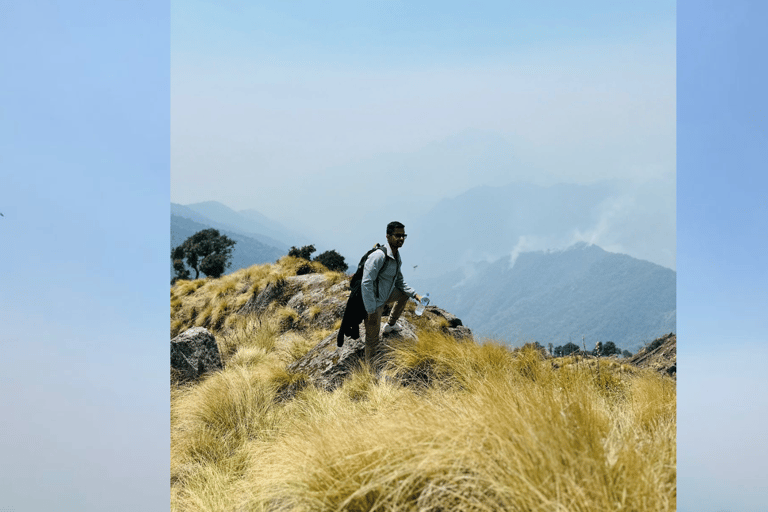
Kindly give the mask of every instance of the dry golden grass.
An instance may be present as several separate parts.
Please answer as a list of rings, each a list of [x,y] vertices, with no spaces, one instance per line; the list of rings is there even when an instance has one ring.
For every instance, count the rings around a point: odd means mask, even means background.
[[[364,369],[354,373],[335,394],[308,387],[284,405],[271,400],[280,378],[250,367],[268,363],[265,357],[250,365],[234,365],[200,385],[201,392],[174,398],[173,430],[184,432],[173,435],[176,510],[219,510],[239,507],[245,510],[526,510],[534,511],[675,510],[675,426],[674,383],[649,372],[623,380],[624,394],[606,394],[591,368],[574,364],[557,370],[534,354],[505,352],[497,346],[463,345],[464,358],[451,365],[446,355],[456,352],[456,342],[433,359],[434,376],[430,386],[420,393],[377,379]],[[435,349],[435,340],[426,345]]]
[[[258,265],[243,269],[217,279],[200,279],[193,281],[178,281],[171,289],[171,336],[173,337],[193,326],[205,327],[216,335],[232,326],[227,324],[235,318],[233,314],[242,308],[250,298],[271,283],[279,282],[289,275],[295,275],[295,269],[299,267],[301,260],[287,257],[279,260],[283,263]]]
[[[495,511],[564,512],[676,510],[675,381],[613,361],[572,358],[548,359],[532,348],[513,351],[500,343],[460,343],[442,334],[439,323],[422,325],[418,341],[394,346],[380,379],[361,365],[333,394],[306,385],[290,400],[282,399],[281,391],[302,381],[303,376],[286,373],[286,364],[301,356],[332,331],[283,331],[296,312],[275,309],[262,317],[232,315],[229,308],[218,337],[226,368],[193,385],[171,388],[171,511],[438,511]],[[181,282],[171,300],[181,300],[171,310],[187,323],[209,314],[212,320],[221,304],[296,272],[296,261],[284,259],[272,268],[250,267],[215,285]]]

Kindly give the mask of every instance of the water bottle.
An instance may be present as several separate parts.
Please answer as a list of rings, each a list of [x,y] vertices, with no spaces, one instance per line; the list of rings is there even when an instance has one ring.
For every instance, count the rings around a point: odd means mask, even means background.
[[[415,312],[416,316],[421,316],[430,301],[429,297],[429,293],[425,294],[427,295],[422,296],[422,298],[420,302],[417,306]]]

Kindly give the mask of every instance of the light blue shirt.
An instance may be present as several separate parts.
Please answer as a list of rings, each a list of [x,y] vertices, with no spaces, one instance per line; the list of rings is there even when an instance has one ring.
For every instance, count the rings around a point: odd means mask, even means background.
[[[380,250],[374,251],[368,258],[364,266],[361,284],[361,291],[364,305],[367,313],[372,314],[377,309],[385,304],[396,287],[413,299],[417,292],[405,283],[401,270],[402,263],[399,255],[394,255],[389,244],[385,244],[386,255]],[[383,263],[388,260],[387,265]]]

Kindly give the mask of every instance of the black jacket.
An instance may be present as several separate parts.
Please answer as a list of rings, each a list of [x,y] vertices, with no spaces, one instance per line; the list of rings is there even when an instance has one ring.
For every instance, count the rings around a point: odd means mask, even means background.
[[[340,347],[344,344],[344,335],[348,336],[353,339],[357,339],[361,336],[359,327],[361,322],[366,318],[367,314],[362,298],[360,281],[353,286],[349,297],[347,303],[337,338],[337,346]]]

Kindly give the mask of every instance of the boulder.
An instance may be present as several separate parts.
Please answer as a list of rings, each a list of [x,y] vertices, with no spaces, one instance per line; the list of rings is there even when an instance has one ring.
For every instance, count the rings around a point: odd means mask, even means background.
[[[426,306],[424,314],[428,316],[433,315],[444,319],[448,322],[448,326],[444,330],[449,334],[458,340],[472,340],[473,337],[470,329],[463,325],[462,321],[454,315],[442,309],[435,306]]]
[[[208,330],[202,327],[196,327],[187,330],[171,340],[171,363],[172,375],[176,381],[183,383],[197,381],[206,373],[223,369],[223,365],[215,338]]]

